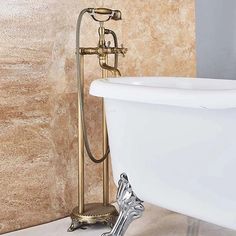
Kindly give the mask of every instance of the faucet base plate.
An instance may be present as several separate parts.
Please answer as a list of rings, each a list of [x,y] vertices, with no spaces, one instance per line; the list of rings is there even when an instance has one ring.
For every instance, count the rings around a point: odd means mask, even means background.
[[[80,228],[85,230],[87,226],[97,224],[103,224],[111,227],[112,228],[117,219],[118,215],[118,213],[116,209],[113,205],[103,205],[103,203],[91,203],[85,205],[85,210],[84,212],[80,214],[79,212],[78,207],[74,208],[70,216],[72,220],[72,222],[69,228],[68,227],[68,232],[71,232],[75,230]]]

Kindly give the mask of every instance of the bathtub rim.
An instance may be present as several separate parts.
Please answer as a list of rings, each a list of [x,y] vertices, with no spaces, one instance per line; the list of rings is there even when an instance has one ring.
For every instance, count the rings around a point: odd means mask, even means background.
[[[223,109],[236,108],[236,81],[232,80],[224,80],[204,78],[173,77],[121,77],[115,78],[99,79],[92,82],[90,88],[90,94],[94,96],[120,100],[137,102],[153,104],[166,105],[195,108],[210,109]],[[169,78],[176,83],[183,83],[184,81],[190,84],[199,83],[209,85],[214,83],[219,84],[232,83],[233,88],[225,88],[221,89],[217,88],[209,89],[180,88],[164,86],[163,85]],[[160,86],[153,86],[144,82],[150,82],[150,80],[156,80],[160,82]],[[135,84],[135,80],[144,83],[139,85]]]

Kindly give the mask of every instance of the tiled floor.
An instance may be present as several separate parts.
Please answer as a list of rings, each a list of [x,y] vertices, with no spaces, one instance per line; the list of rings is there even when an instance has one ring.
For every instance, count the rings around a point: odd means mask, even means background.
[[[188,226],[192,221],[188,217],[171,212],[164,209],[159,208],[149,204],[145,204],[145,212],[143,217],[133,222],[126,234],[126,236],[187,236],[187,232],[192,230]],[[75,235],[84,236],[99,236],[103,233],[110,230],[107,228],[95,226],[90,228],[86,230],[79,230],[69,233],[66,231],[70,224],[70,218],[66,218],[61,220],[23,230],[5,234],[5,236],[71,236]],[[229,230],[213,225],[203,222],[199,222],[199,228],[192,231],[191,236],[236,236],[236,231]]]

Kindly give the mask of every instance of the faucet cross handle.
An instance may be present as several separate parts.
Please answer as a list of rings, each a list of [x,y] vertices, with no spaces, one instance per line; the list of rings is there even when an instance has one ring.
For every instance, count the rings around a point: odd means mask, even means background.
[[[123,56],[124,57],[125,57],[125,53],[126,55],[128,49],[123,47],[125,46],[122,44],[121,45],[121,53]]]

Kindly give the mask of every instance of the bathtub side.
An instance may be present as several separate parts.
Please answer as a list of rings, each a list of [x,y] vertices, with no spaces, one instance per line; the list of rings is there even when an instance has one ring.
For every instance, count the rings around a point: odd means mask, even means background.
[[[231,182],[236,178],[235,170],[236,162],[236,147],[235,143],[236,128],[235,124],[236,116],[236,109],[223,109],[221,110],[188,108],[122,101],[111,99],[105,99],[109,138],[112,159],[113,173],[116,183],[122,171],[127,173],[135,191],[141,199],[168,209],[194,217],[232,229],[236,229],[236,191]]]

